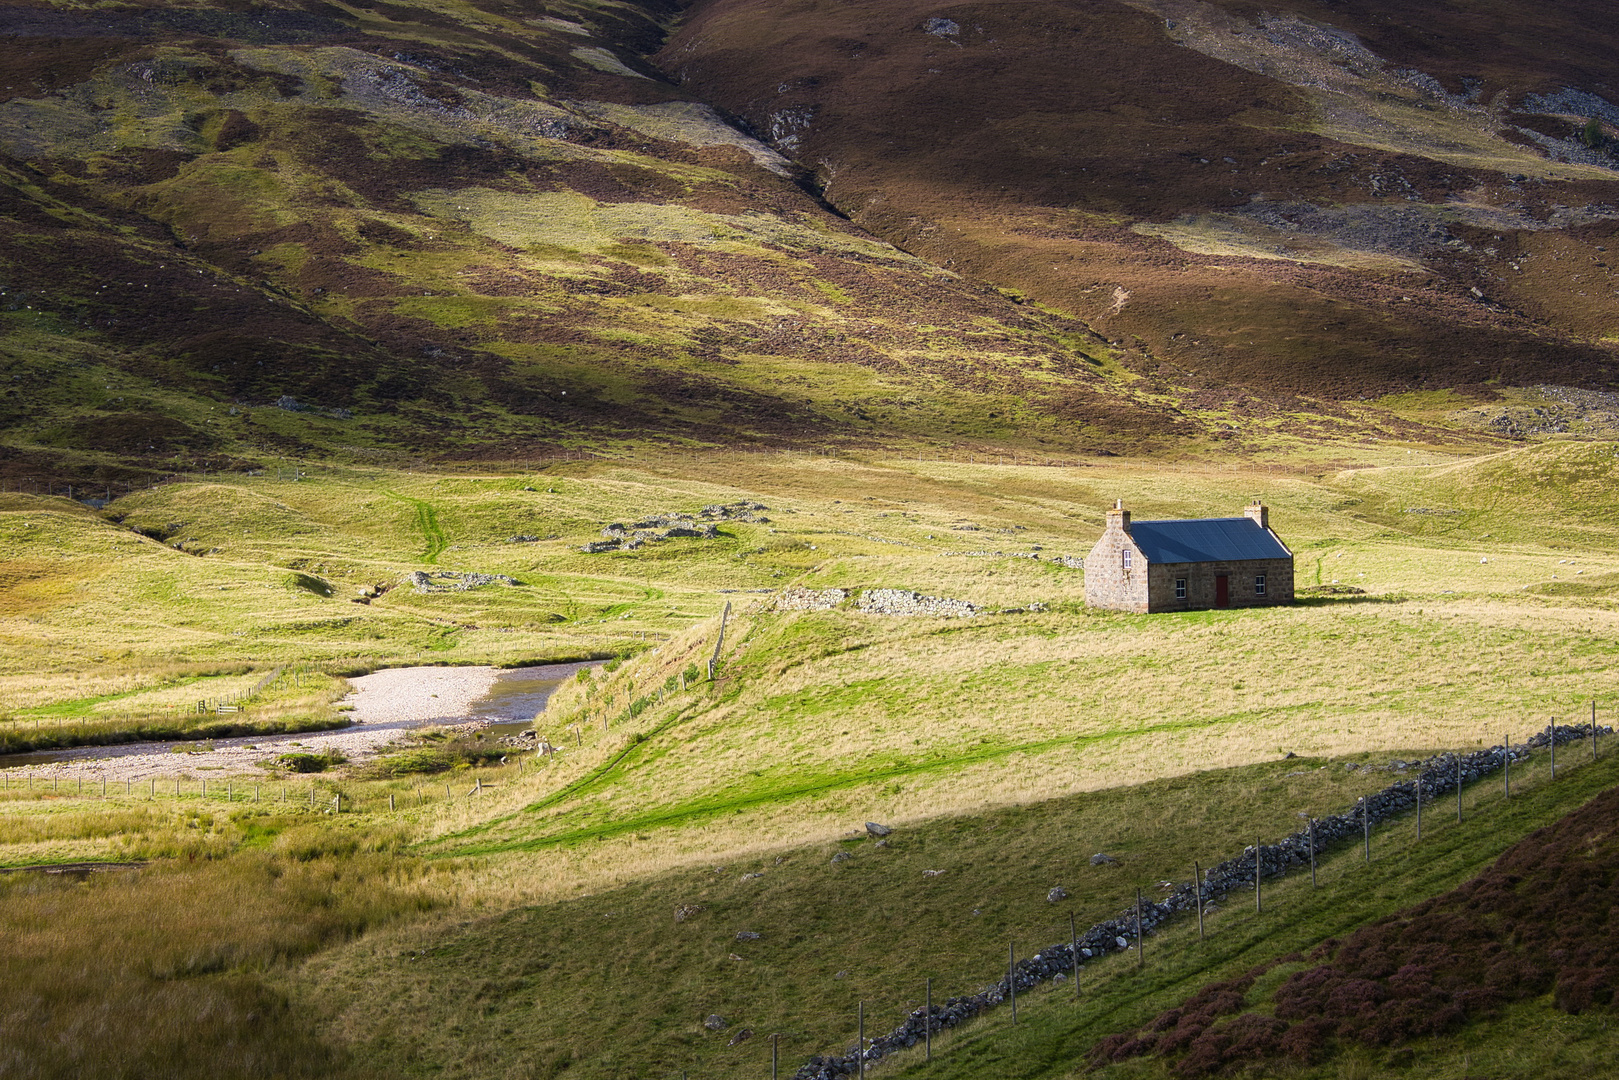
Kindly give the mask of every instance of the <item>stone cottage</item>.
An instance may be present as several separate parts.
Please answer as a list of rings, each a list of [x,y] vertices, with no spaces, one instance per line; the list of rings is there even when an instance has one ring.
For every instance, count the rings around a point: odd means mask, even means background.
[[[1107,514],[1106,530],[1084,563],[1086,601],[1089,606],[1140,613],[1289,604],[1294,601],[1294,556],[1269,527],[1267,507],[1257,502],[1245,509],[1242,517],[1134,522],[1120,500]]]

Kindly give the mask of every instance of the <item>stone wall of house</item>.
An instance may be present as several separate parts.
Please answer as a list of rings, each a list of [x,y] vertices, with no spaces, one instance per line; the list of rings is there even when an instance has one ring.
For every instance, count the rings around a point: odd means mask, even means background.
[[[1145,558],[1127,532],[1128,514],[1112,510],[1108,516],[1108,528],[1084,560],[1086,602],[1088,606],[1129,612],[1144,613],[1149,612],[1149,568]],[[1123,553],[1127,549],[1132,553],[1132,567],[1127,571],[1123,565]]]
[[[1237,608],[1291,604],[1294,599],[1294,567],[1291,558],[1234,561],[1223,563],[1153,564],[1147,570],[1148,604],[1143,610],[1154,612],[1210,609],[1216,607],[1216,575],[1225,574],[1229,580],[1228,608]],[[1187,595],[1185,599],[1176,599],[1176,581],[1179,577],[1187,579]],[[1254,578],[1263,574],[1266,579],[1265,596],[1256,595]],[[1089,570],[1087,570],[1087,598],[1089,598]]]

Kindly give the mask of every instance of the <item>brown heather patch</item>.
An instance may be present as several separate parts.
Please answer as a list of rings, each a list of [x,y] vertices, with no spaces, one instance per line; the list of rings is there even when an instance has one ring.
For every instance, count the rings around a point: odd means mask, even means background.
[[[1276,964],[1299,962],[1297,953],[1262,966],[1236,982],[1212,984],[1135,1032],[1110,1035],[1089,1051],[1092,1063],[1116,1062],[1151,1054],[1174,1058],[1173,1074],[1184,1077],[1216,1075],[1272,1057],[1316,1061],[1344,1044],[1385,1047],[1458,1031],[1475,1021],[1494,1018],[1505,1006],[1551,993],[1555,1008],[1569,1014],[1611,1009],[1619,976],[1619,926],[1610,915],[1619,903],[1619,791],[1607,791],[1557,823],[1531,834],[1461,887],[1316,947],[1309,958],[1316,963],[1288,976],[1264,1001],[1243,999],[1254,978]]]
[[[1259,391],[1367,398],[1397,388],[1547,381],[1595,386],[1609,381],[1611,282],[1512,267],[1504,251],[1521,234],[1503,226],[1478,239],[1456,230],[1475,250],[1373,269],[1344,270],[1243,254],[1197,254],[1131,233],[1131,224],[1249,206],[1253,200],[1399,208],[1464,197],[1545,219],[1551,208],[1614,204],[1616,185],[1594,180],[1531,186],[1419,156],[1346,144],[1303,130],[1313,122],[1302,93],[1172,43],[1156,17],[1122,4],[1038,4],[950,10],[961,32],[948,40],[923,33],[915,6],[882,0],[837,9],[782,9],[748,0],[709,0],[698,5],[658,58],[670,73],[766,132],[797,109],[813,113],[794,155],[826,184],[826,197],[863,227],[957,272],[1019,289],[1085,320],[1130,348],[1139,363],[1170,362],[1193,384],[1242,384]],[[1531,82],[1492,67],[1498,44],[1518,73],[1535,56],[1535,87],[1581,85],[1609,24],[1588,3],[1546,14],[1515,1],[1496,14],[1548,29],[1548,41],[1583,38],[1567,59],[1549,45],[1505,47],[1492,19],[1461,20],[1435,3],[1390,22],[1365,1],[1343,11],[1303,1],[1280,9],[1360,31],[1398,63],[1444,74],[1462,69],[1527,90]],[[1256,4],[1227,3],[1244,16],[1258,17]],[[1127,304],[1114,309],[1115,288],[1130,293]]]

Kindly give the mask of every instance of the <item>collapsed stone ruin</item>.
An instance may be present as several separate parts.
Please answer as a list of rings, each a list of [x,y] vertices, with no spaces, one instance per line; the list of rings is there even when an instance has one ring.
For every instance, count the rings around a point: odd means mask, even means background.
[[[710,504],[696,513],[658,513],[631,524],[611,523],[604,528],[602,534],[604,539],[587,543],[581,549],[584,553],[591,554],[622,550],[636,550],[647,543],[679,538],[713,539],[719,536],[718,525],[722,522],[768,523],[770,519],[758,513],[769,509],[761,503],[743,501],[732,504]]]
[[[492,584],[515,586],[520,584],[517,579],[505,575],[440,571],[428,572],[415,570],[404,579],[404,583],[413,586],[416,593],[439,593],[462,592]]]

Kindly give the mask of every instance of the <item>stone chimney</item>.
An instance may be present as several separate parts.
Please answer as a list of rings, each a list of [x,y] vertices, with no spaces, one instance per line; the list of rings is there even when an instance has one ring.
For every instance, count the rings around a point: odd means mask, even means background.
[[[1262,529],[1268,530],[1268,508],[1257,499],[1244,509],[1244,517],[1256,521]]]
[[[1115,507],[1107,511],[1107,530],[1111,533],[1115,528],[1128,534],[1130,530],[1131,520],[1131,513],[1124,509],[1122,500],[1116,500]]]

